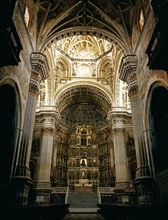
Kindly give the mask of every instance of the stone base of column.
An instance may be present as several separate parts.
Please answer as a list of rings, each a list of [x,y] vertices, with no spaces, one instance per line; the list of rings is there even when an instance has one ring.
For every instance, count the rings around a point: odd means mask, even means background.
[[[29,200],[29,192],[32,185],[32,180],[28,177],[21,176],[17,176],[12,179],[10,186],[10,202],[12,206],[19,206],[23,205],[28,204]]]
[[[52,189],[50,188],[46,189],[48,188],[43,189],[41,188],[36,188],[34,189],[35,199],[35,203],[42,204],[46,203],[50,203],[50,198]]]
[[[36,188],[34,190],[35,199],[35,203],[41,204],[42,202],[42,204],[46,203],[50,203],[50,198],[52,190],[51,187],[51,183],[49,182],[39,182],[36,184]]]
[[[156,185],[153,177],[149,176],[142,176],[140,177],[139,177],[134,180],[134,184],[139,204],[156,204]]]
[[[118,191],[116,190],[121,191],[125,191],[130,190],[130,192],[133,191],[135,191],[134,186],[132,181],[125,181],[121,182],[116,182],[115,185],[115,190]]]
[[[116,197],[116,203],[125,204],[135,203],[136,202],[136,198],[135,189],[133,184],[132,181],[126,181],[124,182],[116,182],[116,184],[114,190]]]
[[[142,177],[143,176],[150,176],[149,167],[147,166],[141,166],[137,168],[136,173],[136,177],[137,179]]]

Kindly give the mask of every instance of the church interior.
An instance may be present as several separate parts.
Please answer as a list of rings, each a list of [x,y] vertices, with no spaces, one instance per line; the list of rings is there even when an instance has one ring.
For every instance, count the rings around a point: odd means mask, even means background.
[[[163,0],[17,0],[0,0],[0,100],[1,104],[0,111],[1,120],[0,129],[0,219],[13,219],[14,215],[18,219],[61,219],[73,211],[94,209],[94,213],[114,220],[151,219],[164,220],[168,219],[168,76],[168,28],[166,22],[168,18],[168,0]]]

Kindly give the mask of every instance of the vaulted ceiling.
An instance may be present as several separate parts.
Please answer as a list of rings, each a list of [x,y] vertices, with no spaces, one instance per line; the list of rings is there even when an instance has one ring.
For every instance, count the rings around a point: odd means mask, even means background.
[[[121,44],[127,48],[131,47],[130,43],[130,39],[132,34],[132,30],[138,10],[143,1],[137,0],[100,0],[102,1],[94,0],[66,0],[68,1],[60,0],[32,0],[28,1],[24,0],[19,0],[22,2],[26,2],[26,5],[28,5],[31,11],[32,27],[34,24],[34,28],[37,28],[35,33],[37,42],[39,49],[43,47],[50,40],[59,35],[63,38],[63,35],[69,35],[73,32],[78,32],[87,31],[94,34],[98,34],[103,37],[108,37],[113,36],[113,40],[120,41]]]
[[[104,126],[107,123],[106,118],[108,111],[111,107],[111,102],[116,96],[118,90],[116,89],[117,83],[118,66],[122,57],[132,51],[134,42],[132,34],[134,25],[137,24],[137,18],[140,9],[144,1],[138,0],[65,0],[33,0],[29,1],[23,0],[19,1],[25,2],[29,9],[30,17],[29,28],[36,50],[46,54],[49,62],[50,70],[50,77],[48,81],[48,96],[51,101],[53,96],[58,105],[62,120],[62,124],[70,126],[74,123],[83,124],[85,121],[98,127]],[[95,83],[104,85],[111,95],[111,100],[107,102],[108,97],[104,94],[102,85],[99,89],[91,85]],[[82,86],[81,79],[86,80]],[[65,84],[66,89],[62,89]]]

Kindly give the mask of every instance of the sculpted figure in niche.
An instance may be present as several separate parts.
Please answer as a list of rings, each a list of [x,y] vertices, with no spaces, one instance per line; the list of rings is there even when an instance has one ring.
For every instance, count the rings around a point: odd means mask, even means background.
[[[87,141],[88,145],[91,145],[91,137],[88,137]]]
[[[95,144],[96,144],[96,134],[94,132],[92,135],[92,143]]]
[[[81,143],[80,137],[77,137],[76,144],[78,145],[82,144]]]
[[[76,143],[75,136],[73,134],[69,139],[69,143],[68,141],[69,145],[76,145]]]
[[[87,165],[86,162],[86,158],[82,158],[81,161],[81,166],[86,166]]]
[[[66,143],[67,141],[67,135],[63,133],[62,134],[61,139],[62,143]]]
[[[82,171],[82,177],[84,180],[85,176],[85,171]]]

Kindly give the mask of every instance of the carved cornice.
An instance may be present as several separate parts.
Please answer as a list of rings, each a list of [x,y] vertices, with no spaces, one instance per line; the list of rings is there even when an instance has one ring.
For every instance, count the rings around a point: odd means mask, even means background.
[[[131,112],[127,111],[125,108],[121,107],[113,107],[108,113],[108,120],[111,121],[116,124],[117,120],[118,122],[120,121],[121,123],[121,121],[125,123],[126,121],[130,121],[132,119],[132,115]]]
[[[131,55],[132,54],[128,55],[122,58],[122,59],[119,71],[119,78],[125,82],[129,83],[128,84],[133,81],[137,78],[136,76],[137,64],[137,60],[136,55],[133,54]]]
[[[138,84],[136,72],[137,70],[137,60],[136,55],[132,54],[134,55],[128,55],[122,58],[122,59],[119,72],[120,74],[119,78],[125,82],[129,83],[128,84],[129,97],[130,96],[134,96],[138,94]]]
[[[43,80],[47,78],[48,78],[49,74],[49,67],[48,62],[46,56],[39,52],[33,52],[31,55],[31,59],[32,73],[37,74],[35,75],[40,75],[41,79]]]

